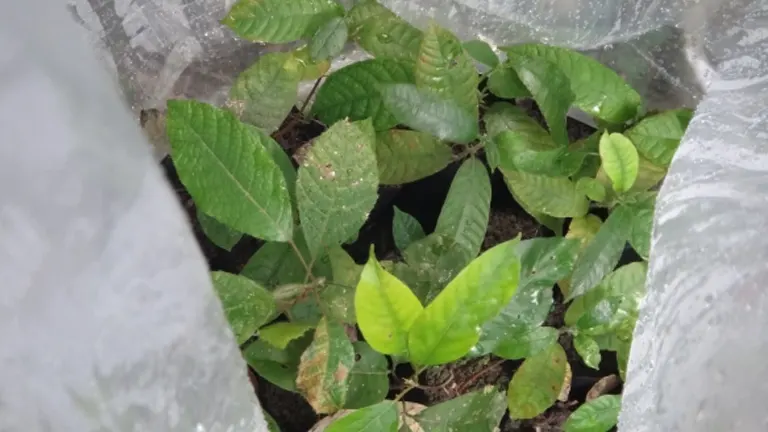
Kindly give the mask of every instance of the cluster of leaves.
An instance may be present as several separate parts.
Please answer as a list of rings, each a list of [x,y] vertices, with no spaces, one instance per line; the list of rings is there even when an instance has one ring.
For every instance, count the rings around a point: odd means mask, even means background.
[[[387,400],[390,365],[409,361],[417,372],[404,391],[416,387],[419,373],[428,367],[491,354],[507,359],[525,359],[504,394],[490,387],[426,409],[414,417],[424,430],[494,430],[507,408],[514,419],[533,418],[569,394],[571,371],[558,337],[568,332],[585,364],[598,369],[601,351],[616,351],[623,377],[645,279],[646,263],[636,262],[616,268],[628,242],[644,260],[648,254],[655,193],[692,114],[687,109],[644,115],[640,96],[612,71],[589,58],[569,50],[537,44],[503,47],[504,61],[483,41],[462,42],[447,30],[433,24],[422,32],[373,0],[363,0],[347,11],[333,0],[239,0],[222,21],[244,39],[274,43],[309,41],[295,50],[264,55],[236,79],[224,109],[199,102],[177,100],[168,102],[167,129],[177,173],[196,203],[202,228],[218,245],[229,249],[245,234],[265,241],[239,275],[214,271],[212,279],[245,359],[262,377],[283,388],[302,393],[318,414],[330,414],[346,408],[354,411],[330,425],[327,431],[398,430],[398,398]],[[364,267],[355,263],[341,245],[354,239],[376,202],[379,185],[403,184],[429,176],[457,161],[461,161],[433,233],[426,234],[416,218],[396,209],[392,233],[403,260],[379,262],[372,251]],[[556,237],[508,241],[479,254],[489,219],[491,196],[489,170],[476,156],[484,152],[491,170],[500,170],[513,196],[529,214],[556,233]],[[300,82],[323,79],[310,113],[329,127],[302,150],[298,169],[272,136],[295,105]],[[620,397],[605,395],[584,405],[567,420],[566,431],[607,430],[616,422]],[[593,116],[600,129],[587,139],[570,143],[566,128],[566,113],[574,106]],[[354,42],[373,57],[326,75],[330,59]],[[552,307],[555,284],[569,303],[565,329],[542,326]],[[517,106],[503,101],[484,108],[485,91],[500,99],[532,98],[542,112],[546,128]],[[349,340],[357,325],[366,342]],[[605,222],[590,211],[607,211]],[[486,65],[479,74],[476,62]]]

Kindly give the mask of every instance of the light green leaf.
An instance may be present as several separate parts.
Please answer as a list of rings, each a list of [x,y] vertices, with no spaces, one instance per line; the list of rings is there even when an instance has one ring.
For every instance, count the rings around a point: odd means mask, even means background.
[[[377,58],[389,58],[403,60],[416,60],[423,35],[421,31],[375,1],[364,0],[359,2],[350,10],[347,18],[351,34],[356,42],[367,52]]]
[[[586,195],[590,199],[594,201],[599,202],[605,200],[606,196],[606,190],[602,183],[593,178],[587,177],[583,177],[578,179],[576,183],[576,189],[581,193]]]
[[[456,102],[459,107],[473,114],[477,119],[478,109],[478,93],[479,77],[473,61],[465,52],[460,42],[453,34],[433,23],[428,28],[422,40],[415,68],[415,82],[418,87],[431,90],[436,94],[446,99]]]
[[[200,210],[236,230],[265,240],[286,241],[292,238],[293,220],[289,192],[282,172],[256,137],[230,113],[206,104],[190,100],[172,100],[168,102],[167,130],[172,150],[172,158],[179,177]]]
[[[523,44],[516,46],[501,48],[511,56],[525,56],[541,58],[551,62],[563,72],[569,80],[575,99],[574,104],[586,112],[611,123],[622,123],[635,117],[642,102],[640,95],[634,90],[615,72],[591,58],[569,49],[541,44]]]
[[[579,240],[580,244],[580,249],[583,250],[592,240],[599,231],[603,223],[600,218],[592,214],[588,214],[584,216],[572,219],[567,233],[565,237],[568,239],[572,239]]]
[[[342,119],[359,120],[371,118],[375,130],[386,130],[396,125],[397,121],[384,106],[380,90],[382,85],[397,83],[413,83],[413,64],[384,58],[360,61],[342,68],[330,74],[318,91],[316,99],[312,107],[312,112],[316,115],[326,124],[331,125]]]
[[[603,395],[582,405],[570,415],[564,426],[564,432],[609,432],[618,422],[619,413],[621,408],[621,396],[617,395]]]
[[[298,85],[302,77],[303,65],[290,53],[279,52],[266,54],[262,56],[250,67],[238,76],[230,91],[226,106],[231,111],[242,121],[258,127],[270,133],[278,129],[292,109],[297,99]]]
[[[493,431],[497,428],[506,409],[505,397],[492,386],[487,386],[480,390],[462,395],[455,398],[427,408],[415,416],[415,420],[424,432],[442,432],[446,431],[459,432]]]
[[[427,89],[422,89],[410,84],[390,84],[382,86],[382,96],[385,106],[398,122],[416,130],[429,133],[442,140],[450,141],[458,143],[468,143],[477,138],[478,134],[477,116],[463,108],[456,102],[442,97]]]
[[[530,97],[531,95],[529,91],[521,81],[514,69],[505,63],[497,67],[489,74],[487,84],[488,90],[493,94],[501,98],[509,99]]]
[[[285,349],[289,343],[305,334],[310,329],[314,327],[308,324],[295,322],[278,322],[262,328],[258,331],[260,339],[279,349]]]
[[[369,123],[351,123],[344,121],[335,124],[314,141],[299,169],[296,192],[300,219],[305,235],[309,251],[315,258],[324,247],[339,245],[356,233],[366,220],[377,199],[378,177],[374,147],[374,135]]]
[[[268,321],[272,316],[275,310],[275,303],[271,294],[263,287],[245,277],[224,272],[216,271],[211,273],[211,277],[216,293],[220,300],[228,322],[239,345],[245,342],[255,333],[257,329]]]
[[[230,28],[241,38],[259,42],[278,43],[292,42],[312,35],[322,23],[326,22],[331,17],[344,15],[344,8],[333,0],[295,0],[287,2],[280,0],[239,0],[230,10],[228,14],[223,18],[222,23]]]
[[[516,360],[534,356],[550,348],[550,346],[558,342],[559,333],[557,329],[550,327],[536,327],[530,328],[516,329],[505,335],[498,343],[492,353],[502,358]]]
[[[243,234],[232,229],[226,225],[219,222],[214,218],[205,214],[199,210],[197,210],[197,218],[202,230],[209,239],[217,246],[228,251],[230,251],[239,241],[242,237]]]
[[[554,141],[561,146],[567,146],[569,141],[566,126],[566,115],[575,98],[570,86],[569,78],[560,70],[545,59],[536,57],[518,56],[510,56],[508,61],[517,74],[518,77],[528,90],[536,102],[546,121]]]
[[[514,419],[528,419],[533,418],[542,413],[556,401],[565,382],[568,365],[566,353],[558,343],[550,345],[548,349],[526,359],[512,378],[507,394],[510,417]]]
[[[631,348],[631,341],[624,341],[624,343],[619,344],[616,351],[617,355],[617,360],[620,377],[622,380],[626,382],[626,374],[629,356]]]
[[[592,338],[582,333],[578,333],[574,338],[573,343],[574,343],[574,347],[584,362],[587,366],[596,370],[599,370],[601,358],[600,348],[597,342]]]
[[[313,61],[322,61],[339,55],[342,51],[348,39],[348,27],[343,17],[333,17],[324,23],[313,36],[309,44],[310,55]]]
[[[637,208],[632,218],[629,240],[630,244],[643,259],[649,260],[652,228],[653,224],[654,209],[652,208]]]
[[[283,351],[260,340],[252,341],[243,351],[243,356],[246,361],[256,372],[260,376],[275,385],[288,391],[296,392],[296,378],[301,355],[312,341],[313,335],[308,333],[298,339],[291,341]]]
[[[318,325],[312,342],[302,355],[298,370],[296,385],[317,414],[329,414],[338,411],[345,404],[349,382],[350,372],[354,364],[354,349],[342,326],[323,318]]]
[[[548,132],[532,118],[521,108],[506,102],[497,102],[491,106],[483,118],[486,128],[489,137],[494,138],[499,134],[505,131],[510,131],[514,132],[523,138],[533,150],[540,151],[555,149],[557,146]]]
[[[382,353],[396,355],[408,355],[408,333],[417,317],[421,314],[423,307],[419,301],[406,285],[382,268],[371,251],[370,257],[362,272],[355,296],[355,302],[358,324],[366,340],[373,348]]]
[[[616,192],[621,193],[628,191],[634,183],[638,175],[639,161],[637,151],[631,141],[623,135],[619,133],[613,133],[609,134],[607,131],[601,136],[599,150],[602,162],[602,167],[607,175],[612,181],[613,188]]]
[[[504,171],[505,182],[516,198],[521,199],[525,206],[535,211],[556,217],[578,217],[587,214],[589,202],[584,194],[577,191],[575,183],[566,177],[552,177],[513,171]]]
[[[447,236],[452,238],[473,257],[479,253],[488,226],[491,198],[491,184],[486,167],[473,157],[465,161],[455,175],[437,221],[434,233]]]
[[[500,63],[499,58],[488,43],[480,40],[471,40],[463,43],[462,45],[467,54],[480,63],[488,66],[492,68],[496,67]]]
[[[552,230],[554,234],[558,236],[562,235],[564,219],[558,218],[548,215],[536,210],[530,205],[523,201],[520,196],[508,187],[509,191],[517,203],[530,215],[538,222],[542,225]]]
[[[409,359],[414,363],[420,365],[435,365],[451,362],[465,355],[479,340],[479,327],[487,320],[497,315],[510,300],[516,291],[520,272],[520,260],[516,252],[518,239],[514,239],[491,248],[464,268],[424,310],[413,325],[408,336]]]
[[[296,170],[291,159],[283,148],[265,132],[257,127],[252,125],[246,125],[251,133],[255,135],[257,139],[264,147],[278,167],[282,172],[287,185],[292,204],[295,204],[295,188],[297,175]]]
[[[515,170],[533,174],[538,174],[553,177],[565,177],[570,176],[578,172],[584,161],[586,154],[582,152],[574,152],[565,147],[561,147],[551,150],[538,151],[532,148],[526,136],[514,131],[504,131],[496,135],[494,142],[497,155],[498,167],[503,170]]]
[[[398,415],[397,406],[394,401],[387,400],[379,403],[353,412],[344,416],[330,424],[325,430],[325,432],[365,432],[369,431],[396,432],[398,425]]]
[[[571,287],[565,300],[570,300],[587,292],[600,283],[603,278],[612,271],[618,263],[630,234],[633,213],[628,207],[620,206],[614,209],[592,240],[581,253],[575,265],[571,280]]]
[[[393,237],[397,248],[401,251],[405,251],[412,242],[423,239],[425,235],[424,231],[417,219],[407,213],[403,212],[398,208],[394,206],[393,233]]]
[[[396,276],[406,283],[423,304],[428,303],[438,295],[442,290],[477,254],[464,248],[451,236],[436,233],[432,233],[426,237],[411,244],[401,253],[407,263],[398,263],[393,270]]]
[[[653,164],[642,156],[639,158],[638,177],[629,192],[641,192],[646,191],[658,185],[664,178],[667,172],[665,168]]]
[[[330,68],[330,61],[328,60],[314,62],[311,58],[308,45],[304,45],[298,49],[292,51],[293,56],[304,66],[303,68],[302,81],[314,81],[324,76]]]
[[[436,138],[426,133],[407,130],[392,129],[387,131],[378,132],[376,140],[376,150],[379,172],[379,180],[381,184],[392,185],[407,183],[415,181],[437,173],[453,161],[453,154],[450,147]]]
[[[363,408],[380,402],[386,398],[389,388],[389,365],[386,357],[374,350],[366,342],[354,342],[355,362],[350,375],[349,386],[345,408],[352,409]]]
[[[692,117],[693,113],[690,109],[683,108],[664,112],[646,118],[625,132],[626,137],[632,141],[641,155],[653,163],[668,168]]]

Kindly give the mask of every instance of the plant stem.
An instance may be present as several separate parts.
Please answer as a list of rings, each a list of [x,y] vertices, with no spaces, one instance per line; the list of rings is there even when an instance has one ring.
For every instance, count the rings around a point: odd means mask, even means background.
[[[315,82],[310,92],[304,101],[301,108],[300,107],[300,112],[303,117],[304,113],[304,112],[308,105],[310,100],[317,90],[323,78],[324,77],[319,77]]]
[[[424,366],[415,371],[410,378],[407,379],[406,382],[417,383],[415,384],[410,384],[406,386],[404,390],[403,390],[395,397],[394,401],[397,402],[409,392],[414,389],[418,387],[418,376],[427,368]]]
[[[485,147],[485,143],[481,141],[476,144],[476,145],[469,147],[460,153],[454,156],[453,159],[457,161],[465,158],[465,157],[473,155]]]
[[[492,363],[474,374],[467,379],[462,385],[457,388],[456,393],[460,395],[468,387],[476,382],[478,378],[504,363],[507,359],[501,359],[493,363]]]
[[[288,242],[291,247],[296,255],[299,259],[306,272],[305,283],[309,281],[315,281],[315,277],[312,273],[311,267],[306,261],[298,248],[296,244],[293,240],[289,240]]]

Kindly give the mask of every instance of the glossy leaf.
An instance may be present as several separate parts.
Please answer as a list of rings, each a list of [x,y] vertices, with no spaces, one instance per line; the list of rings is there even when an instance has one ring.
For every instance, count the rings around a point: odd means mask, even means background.
[[[559,333],[557,329],[550,327],[536,327],[532,328],[526,328],[514,329],[500,339],[493,350],[493,354],[499,357],[513,360],[522,359],[536,355],[550,348],[550,346],[558,342]]]
[[[613,188],[616,192],[621,193],[628,191],[634,183],[638,174],[639,161],[637,152],[632,142],[623,135],[618,133],[611,133],[605,132],[600,139],[600,143],[599,150],[602,162],[602,167],[607,175],[612,181]]]
[[[279,349],[285,349],[290,342],[302,336],[314,326],[308,324],[295,322],[278,322],[265,327],[264,327],[259,330],[259,338],[262,340]]]
[[[565,176],[570,176],[578,172],[582,165],[586,155],[582,152],[572,152],[566,147],[561,147],[551,150],[538,151],[532,148],[530,143],[525,136],[513,131],[504,131],[496,135],[494,140],[498,155],[498,166],[503,170],[515,170],[533,174],[538,174],[552,177]]]
[[[568,364],[565,351],[559,344],[553,344],[546,350],[526,359],[513,376],[508,389],[508,406],[511,419],[528,419],[533,418],[545,411],[557,400],[565,381]]]
[[[234,229],[265,240],[286,241],[292,237],[293,221],[289,193],[284,176],[257,137],[230,113],[203,103],[189,100],[173,100],[168,102],[167,130],[172,149],[172,158],[179,177],[200,210]]]
[[[375,138],[369,122],[355,123],[346,122],[337,122],[314,141],[299,169],[296,192],[300,219],[309,251],[315,258],[324,247],[339,245],[356,233],[366,220],[377,199],[378,177],[374,147]]]
[[[587,366],[596,370],[599,370],[601,358],[600,348],[597,342],[589,336],[579,332],[574,338],[573,343],[574,343],[574,347],[579,355]]]
[[[398,124],[394,116],[384,107],[380,89],[382,85],[397,83],[413,83],[413,64],[387,59],[372,59],[350,64],[330,74],[318,91],[312,110],[325,124],[331,125],[342,119],[359,120],[371,118],[375,130],[386,130]]]
[[[362,272],[355,296],[355,303],[358,325],[369,345],[381,353],[395,355],[408,355],[408,334],[413,324],[423,310],[421,303],[406,285],[382,268],[372,252],[370,257]]]
[[[589,202],[584,194],[578,191],[574,182],[566,177],[555,177],[512,171],[504,171],[505,182],[514,195],[522,201],[526,207],[541,213],[556,217],[578,217],[587,214]]]
[[[488,90],[493,94],[501,98],[509,99],[529,97],[531,96],[530,92],[521,81],[514,69],[507,64],[504,64],[494,69],[489,75],[487,83]]]
[[[653,163],[664,167],[668,167],[678,147],[693,114],[690,109],[677,109],[663,112],[646,118],[625,132],[626,136],[632,141],[641,155]]]
[[[278,129],[292,109],[297,99],[298,85],[303,75],[303,65],[290,53],[269,53],[262,56],[250,67],[238,76],[230,91],[226,106],[231,111],[244,122],[258,127],[269,133]]]
[[[565,432],[609,432],[618,422],[619,413],[621,408],[621,396],[617,395],[603,395],[582,405],[570,415],[563,427]]]
[[[349,383],[350,372],[354,364],[354,349],[341,325],[327,321],[324,317],[318,325],[312,342],[302,355],[297,377],[296,385],[308,402],[318,414],[326,414],[333,413],[342,408],[345,402]]]
[[[398,122],[418,131],[429,133],[442,140],[450,141],[458,143],[469,143],[478,136],[477,116],[463,108],[456,102],[445,98],[427,89],[422,89],[410,84],[392,84],[382,86],[382,97],[386,108]]]
[[[566,126],[566,117],[568,110],[575,99],[568,77],[559,69],[546,60],[538,57],[516,56],[510,56],[509,62],[520,80],[528,90],[536,102],[546,121],[554,141],[561,146],[567,146],[569,141]]]
[[[522,109],[519,107],[506,102],[497,102],[491,106],[483,118],[486,128],[489,137],[494,138],[499,134],[505,131],[510,131],[514,132],[527,142],[532,150],[541,151],[555,149],[557,146],[548,132]]]
[[[227,320],[235,335],[237,342],[241,344],[250,338],[260,326],[266,323],[272,316],[275,310],[275,303],[271,294],[263,287],[245,277],[224,272],[217,271],[210,274],[216,293],[222,304]]]
[[[520,261],[516,251],[518,239],[514,239],[491,248],[464,268],[424,310],[415,322],[408,336],[409,359],[414,363],[420,365],[435,365],[451,362],[465,355],[479,340],[479,326],[489,319],[497,315],[513,296],[517,288],[520,272]]]
[[[302,81],[314,81],[324,76],[330,68],[330,60],[316,61],[318,62],[313,61],[310,54],[308,45],[305,45],[300,48],[292,51],[293,56],[300,62],[303,64],[303,68]]]
[[[281,171],[285,180],[292,203],[295,204],[295,190],[297,175],[296,169],[286,151],[270,136],[262,130],[255,126],[251,125],[246,125],[251,133],[256,136],[257,140],[262,144],[264,148]]]
[[[403,60],[416,60],[423,35],[421,31],[375,1],[369,0],[364,0],[359,2],[350,10],[347,18],[353,39],[366,51],[377,58],[389,58]]]
[[[396,402],[387,400],[377,404],[358,410],[344,416],[330,424],[325,430],[325,432],[365,432],[370,431],[393,432],[397,432],[398,422],[398,412]]]
[[[632,218],[629,240],[630,244],[643,259],[648,260],[650,254],[651,236],[653,223],[654,209],[652,208],[641,208],[637,209]]]
[[[574,104],[588,113],[611,123],[622,123],[635,117],[642,102],[640,95],[627,84],[616,72],[585,55],[569,49],[541,44],[524,44],[516,46],[501,48],[511,56],[526,56],[544,59],[552,63],[566,75],[570,83],[571,89],[575,97]]]
[[[434,232],[439,235],[449,236],[474,257],[478,254],[482,245],[488,225],[491,199],[491,184],[487,169],[481,162],[474,158],[470,158],[464,162],[455,175],[437,221]]]
[[[493,431],[497,428],[506,409],[505,397],[503,393],[498,392],[494,386],[487,386],[480,390],[465,394],[441,403],[429,407],[416,415],[415,420],[424,432],[439,432],[443,431],[460,432]]]
[[[259,376],[281,388],[292,392],[296,392],[296,378],[301,355],[311,342],[313,335],[308,333],[298,339],[291,341],[285,349],[281,350],[260,340],[252,341],[243,351],[243,357]]]
[[[259,42],[279,43],[290,42],[311,36],[320,25],[332,17],[343,15],[344,9],[336,2],[332,0],[295,0],[288,2],[280,0],[239,0],[230,10],[228,14],[223,18],[222,23],[230,28],[241,38]]]
[[[427,177],[440,171],[453,161],[453,153],[450,147],[436,138],[426,133],[407,130],[392,129],[378,133],[376,139],[376,150],[379,172],[379,180],[381,184],[394,185],[412,182]]]
[[[230,252],[233,246],[239,242],[243,234],[232,229],[213,218],[198,210],[197,213],[197,218],[202,230],[209,239],[217,246]]]
[[[359,281],[360,275],[363,267],[355,262],[344,249],[338,246],[327,249],[329,262],[332,270],[332,282],[327,283],[320,294],[320,300],[328,317],[337,321],[352,324],[356,323],[356,317],[354,305],[355,289]]]
[[[310,55],[313,61],[322,61],[336,56],[341,53],[348,39],[348,30],[346,22],[344,18],[336,16],[330,19],[320,26],[317,31],[313,36],[309,44]]]
[[[499,63],[499,58],[487,42],[480,40],[471,40],[463,43],[462,45],[465,51],[476,61],[492,68],[496,67]]]
[[[594,201],[600,202],[606,200],[606,190],[602,183],[592,178],[588,177],[581,177],[576,183],[576,187],[577,191],[586,195],[590,199]]]
[[[354,342],[355,354],[355,363],[351,371],[349,386],[345,408],[353,409],[362,408],[381,402],[386,398],[389,388],[389,365],[386,357],[374,350],[366,342]]]
[[[309,279],[304,263],[309,263],[311,258],[302,234],[299,229],[293,241],[301,255],[300,257],[289,243],[268,242],[261,246],[245,265],[241,274],[271,289],[281,285],[289,284],[306,283]],[[324,261],[316,260],[311,273],[318,277],[327,277],[331,276],[330,268],[324,265]]]
[[[416,241],[423,239],[425,235],[424,231],[420,223],[412,216],[402,211],[398,207],[394,207],[393,232],[393,236],[396,247],[401,251],[405,251],[409,245]]]
[[[570,300],[587,292],[599,284],[604,277],[612,271],[618,263],[630,234],[632,216],[632,210],[626,207],[619,206],[608,217],[592,240],[583,251],[576,262],[571,279],[571,286],[566,299]]]
[[[402,253],[407,263],[400,263],[393,270],[397,276],[406,283],[423,304],[427,304],[435,298],[442,290],[476,255],[456,242],[453,237],[436,233],[432,233],[426,237],[411,244]]]

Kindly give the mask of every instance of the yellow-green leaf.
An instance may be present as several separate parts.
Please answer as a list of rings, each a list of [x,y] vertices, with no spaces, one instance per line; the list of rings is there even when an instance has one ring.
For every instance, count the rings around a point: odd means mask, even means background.
[[[344,8],[334,0],[294,0],[290,1],[276,0],[239,0],[230,10],[228,14],[223,18],[222,23],[230,28],[240,37],[253,41],[275,43],[282,43],[295,41],[312,35],[322,23],[335,16],[340,16],[344,14]]]
[[[693,113],[690,109],[685,108],[663,112],[646,118],[625,132],[626,136],[634,143],[639,153],[653,163],[662,167],[669,166],[692,117]]]
[[[353,412],[344,416],[330,424],[324,432],[366,432],[370,431],[385,432],[396,432],[398,425],[398,412],[396,402],[388,400],[379,403]]]
[[[594,339],[587,335],[582,333],[577,333],[573,340],[574,346],[577,352],[581,357],[583,361],[587,366],[596,370],[599,370],[601,358],[600,348],[598,344]]]
[[[271,294],[265,288],[245,277],[224,272],[217,271],[210,273],[214,288],[222,304],[228,322],[234,333],[238,343],[241,344],[250,338],[260,326],[267,322],[272,317],[275,310],[275,303]]]
[[[278,322],[262,328],[258,331],[260,339],[279,349],[285,349],[290,342],[300,337],[313,327],[312,325],[298,322]]]
[[[515,196],[524,202],[526,206],[537,212],[556,217],[577,217],[585,215],[588,210],[589,202],[584,194],[577,190],[575,182],[566,177],[555,177],[512,171],[503,171],[506,183]]]
[[[593,178],[587,177],[582,177],[577,181],[576,185],[576,189],[580,192],[584,194],[590,199],[594,201],[600,202],[606,199],[606,190],[602,183],[597,180]]]
[[[533,418],[542,413],[556,401],[564,385],[568,366],[566,354],[562,347],[557,343],[551,345],[548,349],[526,359],[512,378],[508,391],[508,405],[511,419],[528,419]]]
[[[612,181],[613,188],[616,192],[621,193],[628,191],[633,185],[638,175],[639,164],[638,153],[631,141],[623,135],[619,133],[611,133],[605,132],[602,136],[600,140],[599,152],[602,160],[602,167],[607,175]]]
[[[453,153],[450,147],[436,138],[426,133],[407,130],[392,129],[387,131],[379,132],[376,139],[376,152],[379,170],[379,179],[381,184],[394,185],[412,182],[434,174],[446,167],[453,159]]]

